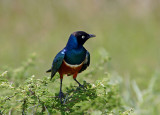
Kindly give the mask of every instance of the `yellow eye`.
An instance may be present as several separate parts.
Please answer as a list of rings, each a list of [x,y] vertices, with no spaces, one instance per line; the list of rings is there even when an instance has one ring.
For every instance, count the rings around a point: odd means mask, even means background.
[[[86,38],[84,37],[86,36],[82,36],[82,39]]]

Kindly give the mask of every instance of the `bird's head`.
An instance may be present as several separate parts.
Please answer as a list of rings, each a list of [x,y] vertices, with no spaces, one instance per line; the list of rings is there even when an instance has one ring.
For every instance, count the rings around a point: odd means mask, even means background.
[[[75,31],[77,32],[73,32],[72,35],[76,37],[74,38],[76,38],[79,45],[83,45],[89,38],[95,37],[95,35],[93,34],[89,34],[83,31]]]
[[[90,38],[95,37],[95,35],[93,34],[89,34],[83,31],[75,31],[77,32],[73,32],[71,35],[67,44],[68,47],[72,47],[76,48],[77,46],[81,46]]]

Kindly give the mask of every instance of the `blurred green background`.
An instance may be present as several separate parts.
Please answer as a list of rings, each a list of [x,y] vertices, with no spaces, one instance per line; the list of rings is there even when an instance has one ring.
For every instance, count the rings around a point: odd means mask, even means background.
[[[88,41],[84,46],[91,52],[91,64],[92,68],[96,59],[96,50],[102,47],[106,49],[112,59],[108,67],[108,72],[112,71],[116,71],[122,76],[129,76],[137,81],[143,87],[150,78],[153,73],[160,68],[160,29],[160,1],[156,0],[134,0],[136,1],[124,0],[119,1],[117,0],[112,1],[110,0],[90,0],[72,1],[74,0],[60,1],[49,0],[47,1],[41,0],[37,1],[29,0],[24,1],[18,0],[0,0],[0,5],[0,67],[6,66],[17,67],[25,60],[26,60],[31,53],[36,52],[38,59],[36,64],[37,66],[35,75],[45,75],[45,72],[51,65],[53,59],[57,52],[61,50],[65,45],[71,33],[78,30],[83,30],[89,33],[96,34],[97,37]]]
[[[53,59],[57,52],[61,50],[65,45],[70,34],[75,31],[80,30],[95,34],[97,37],[86,42],[85,46],[91,54],[91,63],[90,68],[94,68],[96,63],[102,59],[98,57],[97,50],[103,48],[106,50],[112,58],[105,69],[110,73],[117,73],[125,79],[135,80],[140,87],[140,88],[145,89],[148,85],[148,83],[155,72],[160,72],[160,34],[160,0],[133,0],[135,1],[127,0],[82,0],[78,1],[72,0],[63,1],[49,0],[46,1],[42,0],[5,0],[0,0],[0,68],[7,66],[14,68],[19,67],[23,61],[27,59],[31,53],[37,53],[36,68],[33,68],[32,73],[38,76],[48,75],[45,72],[51,65]],[[91,79],[99,79],[96,77]]]

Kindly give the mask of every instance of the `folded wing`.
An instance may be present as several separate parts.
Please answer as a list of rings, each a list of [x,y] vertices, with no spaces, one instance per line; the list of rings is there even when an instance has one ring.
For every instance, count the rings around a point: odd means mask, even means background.
[[[51,79],[52,79],[61,66],[62,63],[65,55],[65,51],[67,50],[64,49],[58,53],[55,57],[53,61],[51,69],[50,69],[46,72],[51,72]]]

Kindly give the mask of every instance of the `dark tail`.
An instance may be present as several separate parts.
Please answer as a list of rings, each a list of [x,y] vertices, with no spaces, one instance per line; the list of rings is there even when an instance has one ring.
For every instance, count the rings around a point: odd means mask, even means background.
[[[46,73],[51,72],[51,69],[50,69],[46,71]]]
[[[49,80],[53,80],[52,79],[56,73],[57,72],[53,71],[51,72],[51,71],[51,69],[50,69],[46,71],[46,73],[50,72],[52,73],[51,74],[51,79]]]

